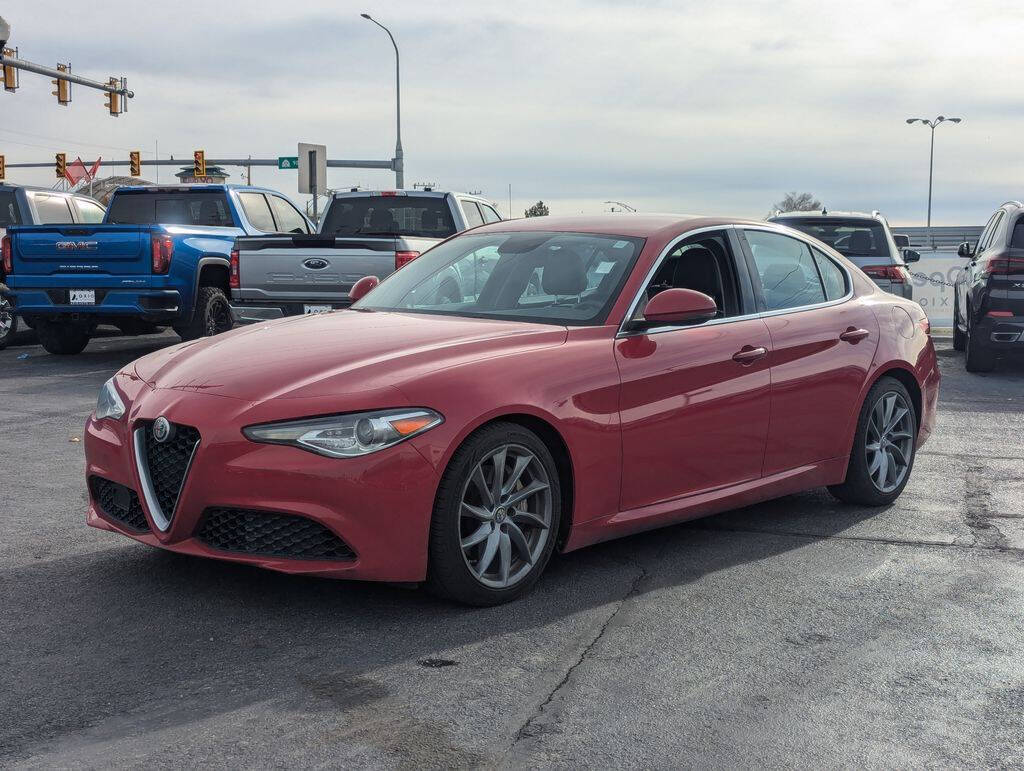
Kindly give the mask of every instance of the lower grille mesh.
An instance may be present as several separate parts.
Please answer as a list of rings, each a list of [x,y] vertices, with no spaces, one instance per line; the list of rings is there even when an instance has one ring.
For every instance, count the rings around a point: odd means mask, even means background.
[[[129,488],[98,476],[91,476],[89,482],[92,496],[100,510],[106,518],[113,520],[127,528],[136,532],[146,532],[150,529],[144,514],[137,494]]]
[[[322,525],[304,517],[253,510],[221,508],[206,509],[196,536],[203,542],[216,549],[255,555],[302,559],[351,560],[356,556],[347,544]]]

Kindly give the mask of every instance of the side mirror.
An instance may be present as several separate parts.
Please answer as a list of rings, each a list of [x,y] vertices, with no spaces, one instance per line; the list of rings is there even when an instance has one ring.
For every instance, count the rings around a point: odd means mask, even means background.
[[[908,248],[903,251],[903,258],[905,263],[910,263],[919,261],[921,258],[921,254],[917,251]]]
[[[658,293],[648,303],[643,312],[645,322],[676,323],[711,319],[717,315],[718,309],[714,299],[707,295],[694,290],[681,288],[671,288]]]
[[[905,249],[910,247],[910,236],[905,234],[893,234],[893,238],[896,246],[901,249]]]
[[[958,247],[957,254],[962,258],[972,258],[974,255],[974,248],[971,243],[964,241]]]
[[[375,276],[365,276],[357,281],[351,288],[349,292],[349,298],[353,303],[361,299],[377,286],[380,282],[379,278]]]

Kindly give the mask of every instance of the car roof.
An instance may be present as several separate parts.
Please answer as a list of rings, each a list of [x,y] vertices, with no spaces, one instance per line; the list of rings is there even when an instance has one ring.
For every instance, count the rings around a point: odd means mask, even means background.
[[[743,218],[695,215],[616,212],[594,215],[560,216],[548,216],[505,220],[474,228],[472,232],[488,231],[495,232],[517,232],[540,231],[569,232],[637,237],[671,236],[703,228],[734,225],[772,227],[769,223]]]
[[[75,191],[58,190],[46,187],[5,182],[0,182],[0,190],[10,190],[19,189],[31,192],[40,192],[48,194],[61,195],[67,195],[85,198],[91,197],[86,193]]]
[[[818,210],[812,211],[800,211],[778,212],[768,219],[773,220],[795,218],[819,218],[824,220],[831,219],[862,219],[880,221],[885,221],[883,216],[879,211],[870,212]]]
[[[396,189],[358,190],[333,191],[333,197],[338,198],[344,197],[377,196],[390,196],[399,197],[403,196],[442,197],[449,195],[481,201],[491,204],[491,200],[480,195],[451,191],[432,189],[425,189],[401,190]]]
[[[126,185],[116,188],[115,192],[127,191],[132,192],[175,192],[185,190],[207,191],[218,192],[231,190],[240,191],[256,191],[270,193],[278,193],[278,191],[266,188],[228,183],[182,183],[174,184]]]

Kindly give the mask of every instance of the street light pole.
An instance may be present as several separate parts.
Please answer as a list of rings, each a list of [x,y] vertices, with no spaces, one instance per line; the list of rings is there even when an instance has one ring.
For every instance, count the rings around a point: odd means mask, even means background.
[[[370,21],[385,31],[388,35],[394,48],[396,59],[396,143],[394,168],[396,176],[396,185],[398,189],[404,189],[404,156],[401,139],[400,85],[400,59],[398,46],[390,30],[385,26],[366,13],[361,13],[362,17]]]
[[[958,124],[963,120],[959,117],[953,118],[949,118],[940,115],[933,120],[929,120],[924,118],[909,118],[905,120],[907,124],[920,123],[929,127],[931,132],[930,143],[929,177],[928,190],[927,229],[929,242],[934,250],[934,243],[931,232],[931,216],[933,181],[934,153],[934,143],[935,129],[940,123],[947,122]]]

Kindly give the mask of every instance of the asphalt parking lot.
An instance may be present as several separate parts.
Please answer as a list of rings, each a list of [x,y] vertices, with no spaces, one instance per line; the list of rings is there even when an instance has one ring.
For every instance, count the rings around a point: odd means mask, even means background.
[[[968,375],[947,341],[939,342],[943,379],[938,431],[919,455],[909,487],[893,507],[880,510],[838,505],[822,490],[586,549],[555,560],[535,591],[513,605],[481,610],[453,606],[404,588],[292,577],[166,553],[86,526],[81,429],[102,382],[123,364],[177,338],[167,336],[95,339],[81,356],[61,358],[25,343],[0,354],[0,765],[33,767],[340,766],[856,767],[1024,765],[1024,363],[1010,363],[990,375]]]

